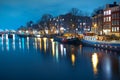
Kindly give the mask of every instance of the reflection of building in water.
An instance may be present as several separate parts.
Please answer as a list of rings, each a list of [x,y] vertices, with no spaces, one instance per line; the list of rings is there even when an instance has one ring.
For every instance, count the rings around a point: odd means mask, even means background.
[[[66,57],[66,48],[64,48],[64,54]]]
[[[6,50],[9,51],[9,40],[10,39],[6,40]]]
[[[19,39],[19,47],[21,50],[21,39]]]
[[[46,42],[47,38],[43,38],[44,44],[44,50],[46,53]]]
[[[25,46],[24,45],[24,38],[22,38],[22,48],[23,50]]]
[[[111,62],[110,57],[106,56],[103,58],[103,64],[102,68],[103,66],[103,71],[106,78],[109,79],[111,78],[112,72],[112,66]]]
[[[14,42],[13,40],[12,45],[13,50],[15,50],[15,40]]]
[[[42,50],[42,39],[40,37],[39,40],[40,45],[38,46],[40,46],[40,50]]]
[[[27,37],[27,49],[29,49],[29,37]]]
[[[71,57],[72,65],[76,64],[75,63],[75,54],[73,53],[72,52]]]
[[[37,48],[37,38],[35,38],[35,44],[34,42],[35,48],[36,50]]]
[[[119,74],[120,72],[120,55],[119,58],[118,62],[119,60]]]
[[[82,45],[80,45],[80,55],[82,52]]]
[[[3,37],[1,38],[2,51],[4,51],[4,47],[3,47]],[[3,35],[2,35],[3,36]]]
[[[97,74],[98,70],[97,68],[98,62],[98,57],[97,53],[93,53],[95,54],[92,54],[92,62],[94,74]]]
[[[60,44],[61,56],[63,56],[63,50],[64,52],[63,48],[64,50],[63,44]]]
[[[52,41],[52,55],[54,58],[55,52],[55,42]]]
[[[58,53],[58,43],[56,41],[56,60],[58,61],[59,60],[58,57],[59,56]]]

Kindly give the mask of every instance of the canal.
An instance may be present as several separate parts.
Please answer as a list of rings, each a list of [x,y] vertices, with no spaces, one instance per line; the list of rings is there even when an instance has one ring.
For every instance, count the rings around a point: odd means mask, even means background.
[[[43,38],[18,38],[14,41],[10,39],[8,40],[0,39],[0,80],[120,80],[120,54],[116,52],[109,51],[95,48],[79,45],[80,46],[75,46],[66,44],[62,44],[57,42],[54,42],[53,39]]]

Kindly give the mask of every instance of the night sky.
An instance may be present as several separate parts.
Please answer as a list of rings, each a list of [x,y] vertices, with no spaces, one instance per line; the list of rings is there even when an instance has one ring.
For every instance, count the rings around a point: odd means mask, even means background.
[[[71,8],[78,8],[78,9],[83,11],[85,12],[92,13],[92,11],[96,8],[100,6],[104,6],[107,3],[113,3],[115,1],[120,2],[119,0],[0,0],[0,29],[7,29],[5,28],[12,29],[16,29],[20,26],[23,25],[25,25],[27,21],[33,20],[35,22],[40,19],[43,14],[48,13],[53,14],[51,15],[56,16],[60,14],[64,14],[70,11]]]

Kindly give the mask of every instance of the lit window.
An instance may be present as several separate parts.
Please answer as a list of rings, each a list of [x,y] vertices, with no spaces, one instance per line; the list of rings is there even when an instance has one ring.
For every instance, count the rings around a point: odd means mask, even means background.
[[[116,31],[116,26],[114,29],[115,33]]]
[[[111,21],[111,17],[109,17],[109,21]]]
[[[86,23],[83,23],[83,25],[86,25]]]
[[[106,11],[104,11],[104,15],[106,15]]]
[[[108,12],[109,16],[111,14],[111,10],[109,10]]]
[[[117,31],[119,31],[119,27],[117,27]]]
[[[112,27],[112,32],[114,32],[114,27]]]

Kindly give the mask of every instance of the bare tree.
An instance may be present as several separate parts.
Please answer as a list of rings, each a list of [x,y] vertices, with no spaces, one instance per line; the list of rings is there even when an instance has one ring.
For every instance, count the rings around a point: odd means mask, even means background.
[[[79,11],[80,10],[76,8],[72,8],[70,11],[71,14],[75,16],[78,15]]]

